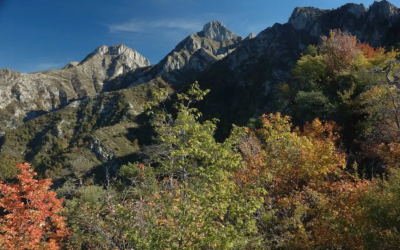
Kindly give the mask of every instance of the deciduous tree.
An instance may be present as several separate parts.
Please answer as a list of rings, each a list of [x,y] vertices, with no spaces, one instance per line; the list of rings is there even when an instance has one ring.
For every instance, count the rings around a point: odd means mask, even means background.
[[[29,164],[25,163],[17,166],[20,172],[17,176],[18,183],[10,184],[0,183],[0,189],[1,193],[0,200],[0,206],[3,210],[0,220],[0,247],[3,249],[34,250],[39,249],[60,249],[61,244],[69,234],[65,224],[65,217],[59,215],[62,209],[62,200],[56,198],[56,193],[49,190],[52,183],[50,179],[42,180],[33,179],[36,174]]]

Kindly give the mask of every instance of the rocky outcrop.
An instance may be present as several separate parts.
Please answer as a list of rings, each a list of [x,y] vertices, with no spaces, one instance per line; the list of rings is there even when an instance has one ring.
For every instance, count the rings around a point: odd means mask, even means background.
[[[228,29],[227,29],[225,25],[218,21],[213,21],[204,25],[202,32],[203,32],[205,37],[212,40],[220,42],[232,40],[234,40],[238,38],[238,36],[234,33]]]
[[[248,35],[249,36],[245,38],[247,39],[252,39],[256,37],[257,36],[253,33],[251,33]]]
[[[68,69],[76,66],[79,65],[79,62],[71,62],[69,63],[65,66],[61,69]]]
[[[357,4],[349,3],[337,9],[331,10],[326,10],[310,7],[303,8],[299,7],[295,9],[288,22],[295,30],[308,33],[315,38],[327,33],[330,29],[340,29],[344,31],[349,31],[358,37],[361,41],[365,41],[374,46],[386,45],[385,42],[388,41],[388,36],[394,37],[399,33],[398,28],[400,17],[400,9],[387,1],[375,1],[368,10],[363,4]],[[396,35],[390,34],[395,33]]]
[[[150,66],[150,62],[136,51],[121,44],[117,45],[108,47],[105,45],[99,47],[93,52],[86,57],[79,65],[87,75],[97,76],[100,71],[102,74],[103,80],[107,80],[115,77],[119,75],[137,68],[143,67]]]
[[[108,162],[112,160],[115,156],[115,154],[110,150],[104,146],[102,144],[100,140],[96,138],[95,138],[91,141],[90,146],[90,148],[95,154],[101,162]]]
[[[104,45],[99,47],[93,52],[86,57],[77,67],[80,70],[86,75],[90,76],[93,80],[94,86],[97,92],[101,92],[103,89],[103,85],[105,81],[109,81],[120,75],[133,70],[137,68],[150,66],[150,62],[136,51],[121,44],[117,45],[108,47]]]
[[[290,23],[292,27],[297,30],[309,29],[312,27],[311,26],[315,24],[315,20],[322,14],[327,12],[327,10],[324,10],[312,7],[297,7],[293,12],[289,20],[289,25]]]
[[[379,2],[375,1],[373,5],[370,7],[368,15],[368,21],[380,20],[384,20],[388,21],[388,25],[391,26],[393,25],[399,20],[400,16],[400,9],[389,2],[384,0]]]

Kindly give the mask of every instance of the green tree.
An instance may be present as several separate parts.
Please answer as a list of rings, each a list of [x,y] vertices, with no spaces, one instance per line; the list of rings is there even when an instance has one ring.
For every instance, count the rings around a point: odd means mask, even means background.
[[[296,96],[295,99],[296,104],[298,105],[296,109],[299,113],[301,117],[303,123],[307,121],[311,121],[316,117],[318,117],[326,119],[328,114],[329,115],[335,112],[335,105],[331,104],[328,98],[320,91],[313,91],[309,92],[299,91]]]
[[[365,236],[365,240],[369,249],[398,249],[398,243],[400,239],[400,209],[398,205],[400,201],[400,169],[392,169],[389,180],[385,181],[377,181],[376,185],[371,186],[370,190],[364,197],[363,204],[365,215],[366,224],[368,224],[368,232]]]

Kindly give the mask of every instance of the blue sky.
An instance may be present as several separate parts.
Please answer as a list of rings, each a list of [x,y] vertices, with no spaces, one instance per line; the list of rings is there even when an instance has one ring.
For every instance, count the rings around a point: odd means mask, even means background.
[[[222,22],[232,31],[242,36],[246,36],[251,32],[258,33],[277,22],[282,23],[287,22],[294,8],[298,6],[312,6],[327,9],[336,8],[348,2],[344,0],[67,0],[0,0],[0,68],[8,68],[26,73],[37,71],[60,68],[71,61],[80,61],[97,47],[103,45],[124,44],[136,50],[155,64],[174,48],[176,44],[190,34],[201,30],[203,25],[212,20],[218,20]],[[374,0],[352,0],[356,3],[362,3],[368,8]],[[400,6],[400,0],[391,0],[393,4]]]

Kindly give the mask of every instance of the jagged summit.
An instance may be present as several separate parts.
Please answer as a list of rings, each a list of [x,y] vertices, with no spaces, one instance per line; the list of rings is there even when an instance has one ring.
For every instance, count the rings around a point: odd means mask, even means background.
[[[327,12],[329,10],[325,10],[313,7],[297,7],[293,12],[289,20],[289,22],[292,26],[294,28],[298,30],[304,29],[310,26],[313,22],[316,17],[322,14]]]
[[[400,19],[400,9],[386,0],[381,1],[376,1],[371,5],[369,9],[362,4],[349,3],[344,5],[337,9],[331,10],[326,10],[313,7],[299,7],[295,8],[288,22],[297,30],[310,29],[317,18],[323,14],[330,12],[343,13],[349,13],[357,19],[359,19],[366,15],[367,15],[367,20],[370,22],[376,19],[384,20],[388,20],[388,25],[391,26]],[[333,15],[337,17],[337,14]]]
[[[247,37],[246,39],[252,39],[256,37],[256,35],[255,34],[251,32]]]
[[[398,20],[400,12],[399,8],[395,6],[389,2],[384,0],[384,1],[377,2],[379,1],[374,1],[374,2],[369,9],[369,20],[372,20],[376,18],[387,20],[389,21],[389,25]]]
[[[108,56],[106,55],[113,56],[123,56],[125,60],[123,61],[131,61],[136,63],[140,67],[148,66],[150,65],[150,61],[142,56],[140,53],[135,50],[128,47],[122,44],[118,44],[120,45],[114,45],[110,46],[104,45],[100,46],[97,48],[84,59],[80,64],[82,64],[92,58],[96,56]]]
[[[211,21],[203,26],[203,28],[202,32],[204,33],[205,37],[212,39],[216,41],[226,41],[234,39],[238,37],[237,35],[228,29],[227,28],[224,24],[218,21]]]
[[[94,53],[101,55],[118,55],[130,53],[137,53],[137,51],[126,46],[122,44],[117,44],[119,45],[115,45],[109,46],[103,45],[95,49]]]

